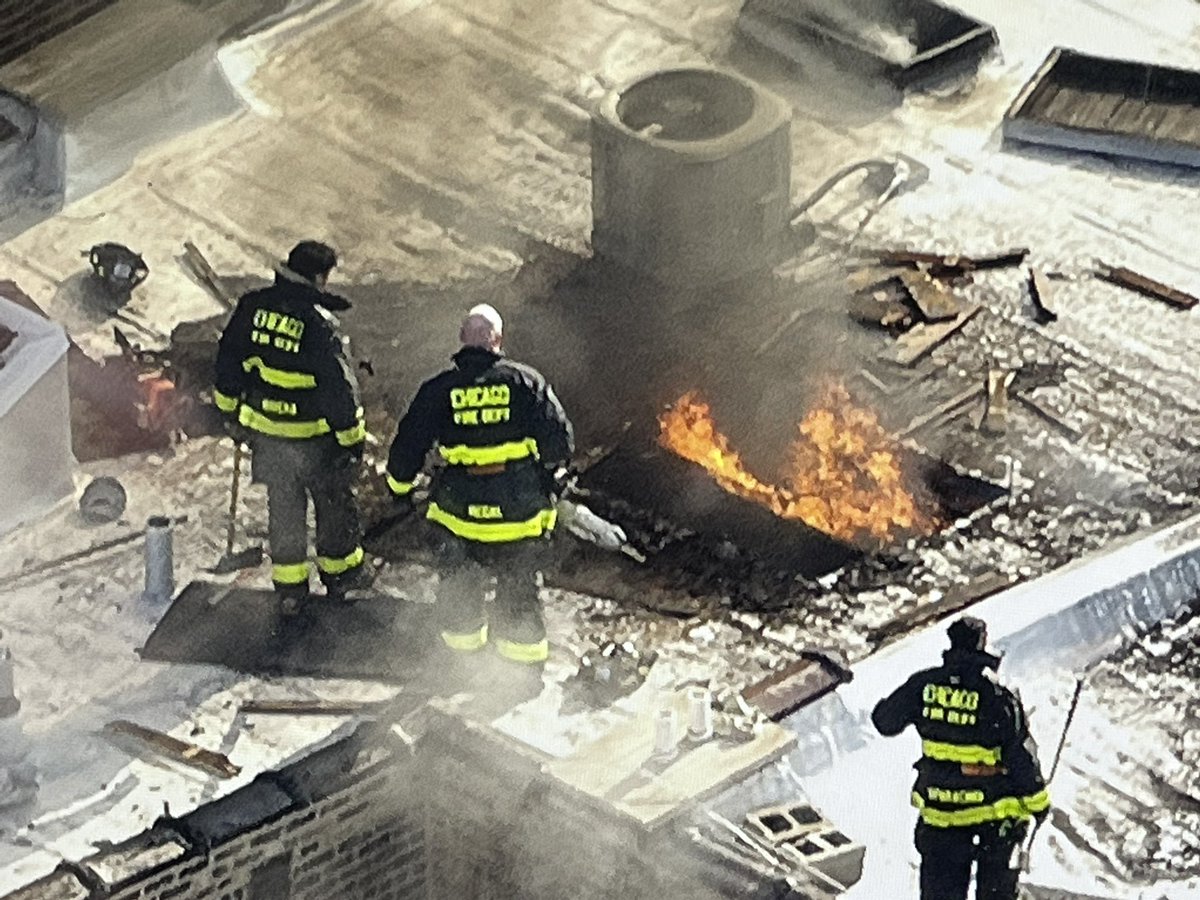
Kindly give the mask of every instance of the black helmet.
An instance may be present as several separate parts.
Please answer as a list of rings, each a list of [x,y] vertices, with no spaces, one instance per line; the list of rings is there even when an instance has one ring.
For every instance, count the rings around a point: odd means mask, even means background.
[[[956,650],[975,651],[981,651],[985,648],[987,640],[987,626],[985,622],[975,617],[966,616],[951,623],[947,630],[951,648]]]
[[[289,253],[286,263],[288,269],[305,279],[312,280],[328,274],[337,264],[337,256],[333,248],[319,241],[307,240],[299,243]]]

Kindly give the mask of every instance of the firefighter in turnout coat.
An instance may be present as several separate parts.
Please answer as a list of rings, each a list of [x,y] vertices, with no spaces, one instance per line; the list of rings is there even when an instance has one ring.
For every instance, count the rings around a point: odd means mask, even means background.
[[[556,521],[557,490],[554,473],[566,464],[573,450],[573,429],[551,386],[537,370],[506,358],[501,349],[503,322],[495,309],[485,304],[474,307],[464,319],[460,332],[461,349],[453,355],[453,366],[423,383],[398,426],[387,463],[387,483],[400,504],[406,502],[429,451],[435,446],[443,464],[432,480],[427,518],[439,526],[443,540],[443,574],[438,590],[443,642],[452,650],[467,653],[492,643],[498,655],[515,662],[539,665],[548,658],[548,646],[537,581],[541,550]],[[484,587],[492,574],[496,579],[494,613],[489,624],[484,611]]]
[[[967,616],[949,626],[950,648],[943,653],[943,665],[918,672],[876,706],[871,716],[877,731],[886,736],[897,735],[911,724],[922,738],[922,757],[915,765],[917,773],[911,800],[920,813],[914,840],[921,858],[920,893],[922,900],[966,900],[974,862],[977,900],[1017,900],[1020,850],[1030,819],[1047,815],[1049,799],[1019,698],[997,681],[995,673],[1001,659],[986,651],[986,623]]]
[[[306,240],[292,250],[286,263],[277,267],[274,285],[242,296],[219,342],[214,399],[235,439],[247,442],[252,450],[252,479],[267,486],[272,577],[286,614],[296,611],[309,592],[307,508],[310,495],[315,508],[317,567],[330,598],[341,599],[369,579],[360,542],[358,512],[352,487],[364,449],[366,430],[346,340],[341,336],[334,312],[349,308],[349,302],[323,289],[336,262],[335,252],[324,244]]]

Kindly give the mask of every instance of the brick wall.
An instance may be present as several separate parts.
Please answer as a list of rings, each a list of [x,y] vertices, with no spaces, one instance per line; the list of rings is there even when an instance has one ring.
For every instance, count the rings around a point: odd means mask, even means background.
[[[429,710],[415,745],[400,741],[390,729],[364,725],[352,736],[181,817],[163,818],[145,833],[77,862],[65,863],[49,877],[8,896],[3,900],[414,900],[560,900],[565,897],[641,900],[809,897],[825,894],[780,893],[774,879],[749,878],[738,866],[699,855],[680,821],[649,831],[596,800],[544,775],[541,757],[490,730]]]
[[[77,24],[115,1],[111,0],[0,0],[0,66],[27,52],[43,42]]]
[[[402,792],[411,779],[412,754],[387,732],[364,726],[352,736],[278,772],[264,774],[246,786],[183,817],[161,819],[151,830],[78,862],[63,864],[53,875],[4,898],[8,900],[282,900],[414,900],[425,897],[426,865],[423,820]]]
[[[703,859],[693,848],[681,822],[671,822],[650,831],[603,803],[543,774],[541,758],[493,732],[448,716],[427,726],[418,751],[423,779],[434,788],[428,801],[426,839],[429,849],[429,900],[511,900],[557,900],[568,897],[632,900],[715,900],[734,895],[749,900],[784,896],[773,881],[753,880],[726,866]]]

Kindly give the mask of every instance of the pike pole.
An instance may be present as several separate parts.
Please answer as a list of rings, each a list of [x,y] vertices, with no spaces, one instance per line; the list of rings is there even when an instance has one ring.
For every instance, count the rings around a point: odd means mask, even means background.
[[[1084,674],[1076,676],[1074,688],[1064,724],[1053,759],[1047,783],[1047,789],[1054,779],[1066,741],[1067,736],[1074,718],[1086,676],[1085,672]],[[1021,872],[1028,872],[1031,851],[1039,829],[1045,817],[1041,819],[1036,819],[1030,833],[1029,837],[1022,848],[1019,859],[1019,867]]]

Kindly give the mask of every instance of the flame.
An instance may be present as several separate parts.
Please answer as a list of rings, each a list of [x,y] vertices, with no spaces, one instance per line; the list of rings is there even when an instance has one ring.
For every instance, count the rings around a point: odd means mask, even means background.
[[[816,406],[801,420],[798,436],[790,448],[788,465],[779,485],[768,484],[751,473],[713,421],[710,408],[694,390],[685,394],[660,417],[660,443],[680,456],[705,468],[725,490],[764,505],[781,518],[797,520],[846,542],[893,540],[897,533],[927,533],[937,526],[935,520],[921,511],[904,483],[904,475],[894,443],[872,412],[854,405],[842,384],[827,383]]]

